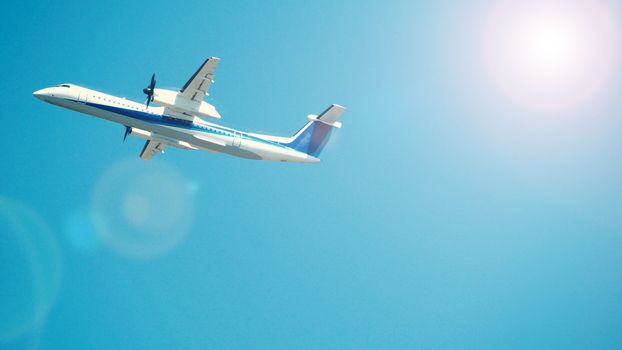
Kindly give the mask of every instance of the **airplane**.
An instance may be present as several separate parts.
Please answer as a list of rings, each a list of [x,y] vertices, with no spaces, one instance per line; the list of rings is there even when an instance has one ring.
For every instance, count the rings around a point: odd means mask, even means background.
[[[180,91],[156,88],[155,74],[152,75],[150,83],[142,92],[147,95],[145,104],[132,101],[72,84],[64,84],[35,91],[33,95],[43,101],[69,109],[121,124],[125,127],[124,142],[128,135],[134,135],[147,140],[140,154],[140,158],[148,160],[158,153],[164,153],[166,146],[190,150],[205,150],[249,159],[301,163],[318,163],[320,153],[329,139],[334,128],[341,128],[340,118],[345,108],[335,103],[318,115],[309,115],[307,123],[291,137],[283,137],[240,131],[208,122],[203,118],[220,119],[220,115],[214,106],[204,101],[213,82],[214,73],[220,59],[216,57],[208,57]],[[158,103],[160,107],[151,106],[151,102]]]

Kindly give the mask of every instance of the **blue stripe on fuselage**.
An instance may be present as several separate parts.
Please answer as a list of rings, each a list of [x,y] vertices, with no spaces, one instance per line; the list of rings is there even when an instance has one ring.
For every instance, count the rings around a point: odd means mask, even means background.
[[[227,136],[234,137],[234,130],[223,127],[210,125],[203,125],[197,124],[191,121],[181,119],[166,115],[155,114],[142,111],[107,105],[88,102],[79,102],[74,100],[74,102],[86,104],[86,105],[128,117],[157,124],[181,128],[191,130],[195,130],[206,133],[217,134],[223,134]],[[291,148],[282,144],[259,138],[239,131],[235,131],[239,134],[241,138],[246,139],[284,148]]]

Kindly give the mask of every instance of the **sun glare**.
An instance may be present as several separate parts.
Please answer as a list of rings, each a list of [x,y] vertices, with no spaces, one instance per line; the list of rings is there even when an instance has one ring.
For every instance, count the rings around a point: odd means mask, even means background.
[[[615,27],[604,5],[595,0],[557,1],[512,0],[499,2],[492,12],[485,33],[485,51],[487,67],[496,83],[504,93],[522,104],[538,108],[555,109],[571,107],[586,101],[598,91],[608,76],[614,63]]]

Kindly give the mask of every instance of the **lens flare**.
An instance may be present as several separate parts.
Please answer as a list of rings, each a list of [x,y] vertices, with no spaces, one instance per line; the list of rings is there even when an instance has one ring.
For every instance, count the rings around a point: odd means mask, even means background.
[[[187,181],[173,167],[158,160],[147,162],[132,159],[114,164],[102,177],[96,186],[93,199],[93,211],[99,214],[94,224],[104,243],[116,251],[128,257],[143,258],[154,257],[172,249],[183,239],[191,223],[193,214],[191,197],[186,188]]]
[[[62,265],[60,249],[57,240],[41,217],[27,207],[8,198],[0,197],[0,267],[2,265],[0,293],[0,309],[2,313],[0,320],[0,342],[12,341],[40,327],[45,320],[57,296],[61,283]]]
[[[615,57],[616,28],[607,8],[597,0],[508,0],[499,2],[492,11],[484,33],[485,58],[489,72],[503,93],[524,105],[544,109],[563,109],[576,106],[587,101],[601,89],[613,68]]]

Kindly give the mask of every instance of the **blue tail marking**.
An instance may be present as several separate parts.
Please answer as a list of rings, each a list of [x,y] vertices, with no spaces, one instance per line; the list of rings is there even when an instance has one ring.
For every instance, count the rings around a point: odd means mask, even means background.
[[[316,157],[318,156],[328,141],[330,137],[333,127],[322,122],[310,121],[297,133],[295,135],[293,140],[289,143],[285,145],[296,150],[310,155]]]

